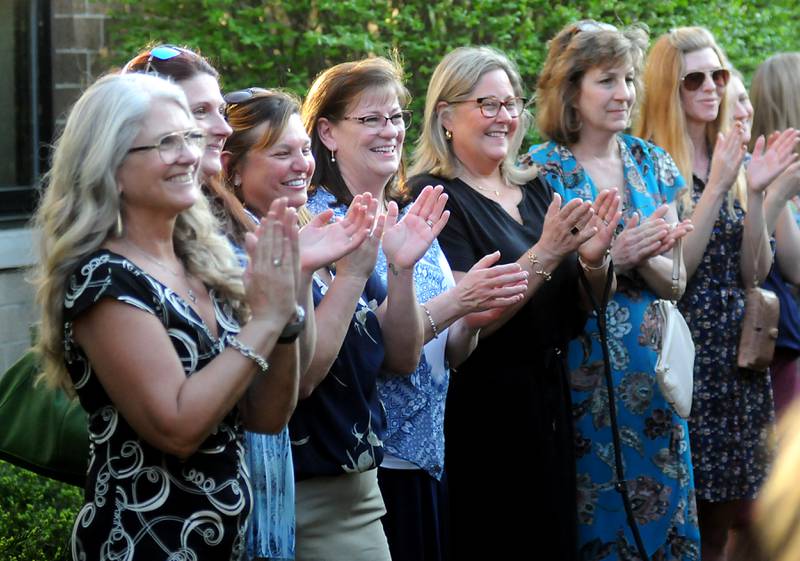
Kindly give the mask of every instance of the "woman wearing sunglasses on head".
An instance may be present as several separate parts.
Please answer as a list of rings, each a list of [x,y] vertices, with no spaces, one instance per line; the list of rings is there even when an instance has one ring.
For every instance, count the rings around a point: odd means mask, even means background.
[[[310,285],[307,280],[298,287],[298,303],[293,320],[269,359],[274,373],[271,380],[273,401],[270,408],[275,417],[274,435],[246,433],[246,451],[254,492],[254,516],[261,520],[257,535],[253,524],[248,527],[248,552],[250,556],[277,559],[292,559],[294,550],[294,501],[291,456],[287,423],[296,403],[298,383],[297,350],[299,345],[299,374],[303,372],[313,351],[314,341],[313,314],[310,307]],[[225,118],[225,103],[220,90],[218,73],[208,60],[190,49],[173,45],[159,45],[142,51],[127,63],[122,71],[151,73],[173,80],[183,89],[198,127],[206,133],[207,145],[201,164],[201,182],[215,215],[221,220],[224,232],[234,243],[234,249],[242,262],[247,262],[244,247],[245,233],[254,231],[259,221],[247,213],[241,203],[220,181],[222,147],[232,131]],[[266,216],[269,206],[257,215]],[[293,343],[299,332],[298,344]],[[303,329],[306,322],[310,329]]]
[[[561,197],[536,178],[537,170],[516,165],[518,149],[530,121],[517,68],[504,54],[487,47],[464,47],[447,54],[434,71],[427,93],[423,129],[415,154],[410,185],[415,188],[431,183],[442,183],[449,198],[450,221],[438,238],[458,281],[487,253],[499,251],[501,263],[516,264],[531,275],[524,296],[509,307],[470,317],[467,323],[481,331],[478,346],[453,377],[447,399],[445,437],[451,510],[453,559],[466,559],[475,555],[495,559],[516,559],[529,550],[543,559],[575,560],[575,474],[569,394],[566,383],[565,349],[569,340],[579,332],[586,317],[579,287],[578,255],[588,268],[587,275],[597,299],[602,295],[609,272],[605,255],[618,219],[618,198],[608,190],[597,196],[596,205],[575,199],[561,206]],[[534,521],[519,514],[521,507],[548,511]]]
[[[196,126],[182,90],[160,78],[137,73],[103,77],[83,94],[71,112],[56,149],[45,193],[36,217],[42,235],[37,283],[42,315],[39,346],[46,361],[46,378],[77,395],[89,415],[90,459],[84,505],[77,516],[72,535],[72,557],[76,560],[108,559],[155,560],[186,558],[201,560],[239,559],[244,549],[244,525],[251,508],[250,482],[244,465],[242,425],[256,431],[272,431],[275,423],[270,407],[270,354],[294,310],[298,257],[296,215],[283,204],[275,206],[246,244],[251,261],[243,276],[228,242],[220,235],[196,180],[206,139]]]
[[[789,129],[773,140],[766,150],[764,137],[757,138],[746,174],[740,172],[745,152],[745,129],[739,121],[730,126],[726,93],[729,76],[727,59],[708,30],[699,27],[677,28],[659,38],[649,53],[644,78],[646,96],[634,132],[668,151],[690,187],[680,194],[678,202],[679,217],[692,219],[694,229],[686,237],[682,249],[689,281],[679,306],[691,330],[696,348],[694,372],[694,396],[689,426],[701,539],[701,557],[706,561],[722,559],[729,528],[742,500],[754,497],[766,475],[765,437],[773,419],[773,401],[768,375],[746,371],[737,367],[737,353],[743,318],[746,288],[764,279],[773,259],[764,214],[764,195],[767,185],[793,161],[797,134]]]
[[[351,211],[341,220],[330,222],[332,211],[322,213],[312,219],[304,209],[306,193],[315,165],[310,146],[310,141],[300,118],[300,103],[295,97],[284,92],[259,88],[250,88],[226,94],[226,118],[234,131],[224,145],[224,186],[241,201],[250,218],[250,223],[234,228],[230,234],[235,243],[241,244],[246,230],[255,228],[260,217],[266,215],[276,200],[285,198],[289,207],[297,209],[305,225],[299,233],[302,286],[308,287],[315,270],[341,259],[364,242],[373,216],[359,198],[351,207]],[[294,559],[295,507],[294,478],[288,435],[284,438],[286,449],[276,450],[273,436],[247,433],[247,458],[256,491],[254,507],[248,530],[250,554],[257,559]],[[316,331],[313,322],[305,329]],[[285,459],[283,463],[276,465],[278,459]],[[281,529],[291,530],[287,536]],[[302,371],[301,380],[308,373]]]
[[[539,165],[543,179],[567,200],[574,198],[594,199],[602,189],[610,188],[620,195],[626,223],[612,242],[611,256],[619,285],[607,311],[607,334],[619,432],[630,440],[621,449],[630,500],[636,507],[636,536],[628,521],[622,497],[615,487],[616,472],[608,465],[613,457],[614,438],[608,416],[608,398],[597,319],[588,320],[582,336],[570,343],[569,356],[577,462],[579,559],[591,558],[594,552],[603,551],[596,559],[625,559],[628,551],[636,551],[638,538],[650,558],[662,556],[688,561],[698,558],[699,548],[687,424],[670,406],[656,382],[657,349],[653,332],[654,302],[659,298],[676,299],[680,294],[673,293],[673,245],[692,229],[688,221],[678,223],[674,198],[684,183],[671,157],[653,144],[625,134],[641,87],[640,76],[648,35],[639,27],[619,30],[608,24],[587,20],[566,25],[550,42],[549,51],[537,85],[537,117],[540,133],[551,141],[531,148],[529,154],[533,162]],[[685,272],[681,266],[678,289],[685,287]]]

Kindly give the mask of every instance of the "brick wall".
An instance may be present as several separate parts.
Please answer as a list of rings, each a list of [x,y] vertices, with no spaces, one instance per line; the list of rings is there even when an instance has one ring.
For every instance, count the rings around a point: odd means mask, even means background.
[[[53,88],[53,113],[57,119],[57,123],[62,123],[66,113],[82,92],[105,67],[99,61],[106,51],[105,26],[107,17],[103,4],[89,0],[53,0],[52,10]]]

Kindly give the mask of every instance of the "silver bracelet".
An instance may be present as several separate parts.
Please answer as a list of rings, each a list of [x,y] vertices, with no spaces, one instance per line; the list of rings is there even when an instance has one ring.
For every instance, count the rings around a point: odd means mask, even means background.
[[[434,339],[438,338],[439,334],[437,327],[435,323],[429,310],[425,304],[421,304],[422,307],[429,321],[430,325],[432,329]]]
[[[604,254],[603,261],[599,266],[591,266],[584,262],[578,254],[578,261],[580,265],[585,269],[583,270],[591,271],[595,271],[604,269],[608,265],[610,258],[610,251],[606,250]]]
[[[226,343],[231,347],[239,351],[245,357],[254,361],[257,365],[263,374],[266,374],[269,368],[269,364],[265,358],[257,353],[250,347],[246,345],[233,335],[228,334],[225,339]]]

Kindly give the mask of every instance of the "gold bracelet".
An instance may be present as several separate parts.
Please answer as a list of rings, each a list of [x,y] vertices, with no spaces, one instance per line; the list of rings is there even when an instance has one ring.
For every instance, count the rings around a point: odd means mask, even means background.
[[[421,304],[422,307],[429,321],[430,325],[432,329],[434,339],[438,339],[439,333],[436,325],[429,310],[425,304]]]
[[[532,267],[534,273],[541,276],[545,282],[549,282],[552,278],[552,274],[544,270],[541,266],[537,269],[535,265],[542,265],[535,253],[531,252],[533,251],[529,249],[527,255]]]
[[[607,249],[604,254],[602,263],[598,266],[591,266],[583,261],[579,254],[577,259],[579,263],[585,270],[590,271],[595,271],[605,269],[609,262],[610,256],[610,250]]]
[[[240,352],[245,357],[254,361],[257,365],[263,374],[266,374],[269,368],[269,364],[265,358],[254,351],[253,349],[242,342],[232,334],[228,334],[225,339],[226,343],[232,348]]]

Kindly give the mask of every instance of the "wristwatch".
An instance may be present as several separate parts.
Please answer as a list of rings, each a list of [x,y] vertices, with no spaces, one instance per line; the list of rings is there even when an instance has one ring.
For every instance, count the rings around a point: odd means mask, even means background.
[[[305,309],[296,303],[296,307],[294,317],[286,324],[277,341],[280,344],[287,344],[295,341],[304,328],[306,315]]]

